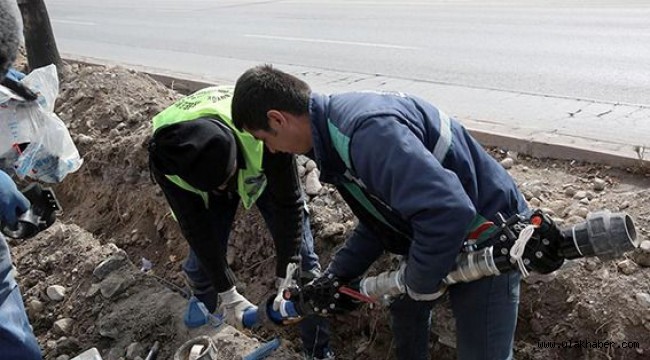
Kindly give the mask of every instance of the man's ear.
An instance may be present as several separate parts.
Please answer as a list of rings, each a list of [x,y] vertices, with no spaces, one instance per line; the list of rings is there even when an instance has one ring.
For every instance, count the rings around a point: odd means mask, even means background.
[[[287,124],[287,120],[283,113],[277,110],[269,110],[267,113],[268,122],[270,127],[275,130],[285,127]]]

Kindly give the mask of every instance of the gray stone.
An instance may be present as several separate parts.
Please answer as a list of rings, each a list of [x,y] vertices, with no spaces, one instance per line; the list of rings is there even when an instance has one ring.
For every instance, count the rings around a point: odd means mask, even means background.
[[[91,144],[96,140],[92,137],[84,134],[79,134],[77,137],[77,142],[82,145],[86,145]]]
[[[573,196],[574,199],[580,199],[587,198],[587,194],[588,195],[586,191],[581,190],[576,192],[575,193]]]
[[[543,194],[543,191],[541,187],[539,186],[533,186],[531,189],[531,191],[534,197],[537,198],[541,198]]]
[[[110,321],[100,320],[98,324],[98,331],[100,335],[100,336],[116,340],[120,337],[120,332],[118,328],[111,322]]]
[[[518,152],[514,151],[507,151],[506,155],[507,157],[512,159],[516,162],[518,160],[518,156],[519,156]]]
[[[639,247],[642,251],[650,253],[650,240],[645,240],[641,242]]]
[[[78,354],[82,350],[82,346],[78,339],[71,337],[63,336],[56,340],[58,353],[61,354]]]
[[[641,292],[635,294],[635,297],[638,303],[644,307],[649,308],[650,308],[650,294]]]
[[[562,200],[554,200],[549,203],[548,202],[548,207],[553,209],[557,212],[565,208],[566,206],[566,201]]]
[[[508,157],[504,159],[500,162],[502,166],[506,169],[510,169],[514,166],[515,162],[514,159]]]
[[[49,299],[53,301],[61,301],[65,298],[65,294],[66,290],[63,286],[57,285],[51,285],[53,286],[49,286],[46,290],[46,293]]]
[[[577,192],[577,191],[573,185],[570,185],[565,188],[565,195],[568,197],[574,197]]]
[[[127,258],[126,254],[123,250],[119,249],[116,253],[100,263],[94,270],[93,273],[94,276],[101,280],[105,278],[109,274],[114,271],[124,266],[127,262]]]
[[[100,292],[104,298],[109,299],[122,293],[127,287],[127,279],[119,274],[115,274],[104,279],[100,284]]]
[[[541,203],[540,199],[539,199],[535,197],[533,199],[532,197],[529,201],[530,206],[536,208],[540,207]]]
[[[567,221],[562,218],[558,217],[552,217],[553,222],[558,226],[563,226],[566,222]]]
[[[527,284],[546,283],[553,281],[557,278],[557,274],[558,273],[554,272],[547,274],[541,274],[532,272],[528,277],[523,278],[523,281],[527,283]]]
[[[69,334],[72,328],[74,321],[72,318],[64,318],[58,320],[54,322],[53,327],[53,331],[58,334],[62,335],[66,335]]]
[[[303,155],[298,155],[296,159],[298,165],[305,166],[305,165],[310,159],[307,157]]]
[[[110,350],[106,356],[106,359],[104,360],[118,360],[123,357],[125,353],[124,349],[117,347],[110,349]]]
[[[32,300],[27,303],[27,311],[30,317],[35,317],[39,314],[43,312],[45,306],[41,301],[37,300]]]
[[[640,266],[645,267],[650,267],[650,242],[649,240],[646,240],[642,241],[639,248],[635,253],[635,260]]]
[[[593,190],[596,191],[602,191],[604,190],[606,185],[606,181],[602,179],[598,178],[594,178],[593,183]]]
[[[304,166],[300,165],[298,165],[297,168],[298,174],[300,178],[304,177],[306,173],[306,168]]]
[[[522,194],[526,200],[530,201],[534,196],[532,192],[528,190],[524,190],[523,189]]]
[[[555,211],[553,209],[546,207],[540,209],[551,217],[556,215]]]
[[[143,346],[139,343],[138,342],[134,342],[129,345],[126,349],[126,359],[130,360],[134,360],[138,357],[145,356],[144,352],[145,350]]]
[[[590,203],[589,199],[587,198],[583,198],[579,200],[579,203],[583,205],[589,205]]]
[[[579,207],[572,210],[571,209],[570,215],[573,216],[577,216],[582,218],[583,220],[588,215],[589,211],[589,209],[584,207]]]
[[[65,355],[61,355],[56,358],[56,360],[69,360],[70,358],[69,356],[64,354]]]
[[[587,260],[584,264],[586,270],[593,271],[597,269],[598,267],[598,263],[595,261],[591,260]]]
[[[90,288],[89,289],[86,294],[86,298],[91,298],[95,296],[99,293],[101,288],[100,285],[101,284],[91,284]]]
[[[579,216],[573,215],[566,219],[566,220],[564,223],[568,225],[572,225],[584,222],[584,218]],[[557,224],[560,225],[560,223]]]
[[[312,160],[310,160],[305,164],[305,168],[307,172],[311,172],[313,170],[317,168],[317,164]]]
[[[313,171],[309,172],[306,178],[305,183],[305,192],[311,196],[318,195],[321,189],[322,189],[322,185],[319,180],[319,172],[316,168]]]
[[[632,260],[628,259],[622,261],[617,264],[618,269],[624,274],[628,275],[632,274],[637,271],[638,267]]]
[[[63,225],[60,225],[53,229],[53,235],[54,241],[63,241],[65,238],[65,229]]]

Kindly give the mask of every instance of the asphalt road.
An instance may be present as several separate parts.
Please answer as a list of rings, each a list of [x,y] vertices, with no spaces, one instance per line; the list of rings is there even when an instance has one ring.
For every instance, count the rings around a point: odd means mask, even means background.
[[[512,0],[508,1],[462,0],[401,1],[393,0],[307,0],[266,1],[222,0],[46,0],[59,48],[64,56],[94,62],[122,64],[140,70],[211,83],[233,83],[242,72],[254,65],[271,63],[306,80],[315,91],[323,93],[356,90],[397,90],[424,97],[461,121],[477,135],[484,144],[512,148],[534,155],[619,163],[619,158],[604,160],[592,154],[605,153],[636,161],[650,157],[650,0]],[[581,155],[550,144],[588,150]]]
[[[625,0],[501,1],[463,0],[436,1],[352,0],[224,1],[218,0],[48,0],[47,4],[60,50],[65,54],[85,56],[191,74],[208,79],[232,81],[249,66],[261,63],[271,63],[281,66],[298,66],[323,72],[333,71],[365,75],[380,75],[388,80],[413,80],[439,84],[452,84],[464,87],[597,100],[615,103],[650,104],[650,2]]]

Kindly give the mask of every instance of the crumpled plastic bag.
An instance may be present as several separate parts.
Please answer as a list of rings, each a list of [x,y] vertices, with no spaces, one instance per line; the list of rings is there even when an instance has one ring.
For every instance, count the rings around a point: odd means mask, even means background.
[[[53,64],[41,68],[35,69],[22,80],[24,84],[39,95],[37,100],[28,102],[0,84],[0,168],[6,171],[14,171],[18,177],[23,178],[28,177],[48,183],[57,183],[62,181],[65,176],[79,169],[83,162],[74,143],[64,123],[54,112],[54,103],[58,94],[59,85],[56,68]]]

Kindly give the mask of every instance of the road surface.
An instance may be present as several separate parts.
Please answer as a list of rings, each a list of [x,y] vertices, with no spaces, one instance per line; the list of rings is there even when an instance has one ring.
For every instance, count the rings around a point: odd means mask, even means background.
[[[83,0],[48,0],[47,4],[60,50],[66,56],[98,59],[215,82],[232,82],[248,67],[262,63],[270,63],[303,77],[318,91],[328,92],[361,89],[379,89],[407,91],[427,98],[472,127],[498,133],[508,133],[538,141],[561,142],[631,154],[634,146],[650,144],[650,2],[626,0],[504,1],[458,0],[441,1],[349,0],[228,1],[210,0]]]

